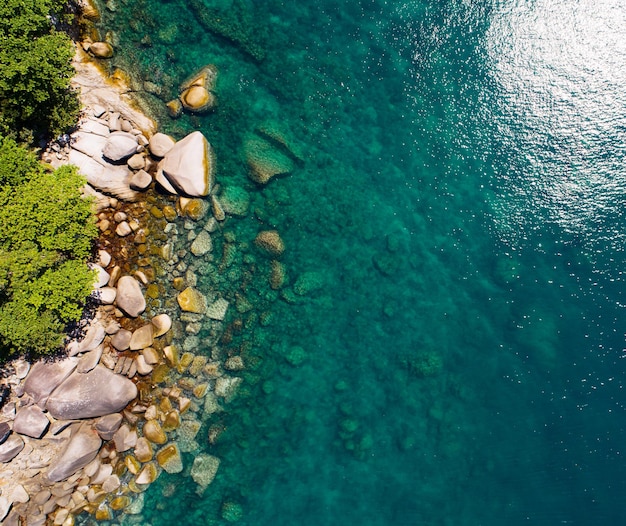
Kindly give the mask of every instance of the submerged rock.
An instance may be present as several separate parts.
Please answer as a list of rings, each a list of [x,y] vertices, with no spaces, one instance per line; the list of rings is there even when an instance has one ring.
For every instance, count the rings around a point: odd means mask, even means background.
[[[210,484],[213,482],[219,468],[220,463],[220,459],[214,456],[202,453],[196,456],[191,471],[191,475],[193,479],[200,487],[202,491]]]
[[[207,308],[206,298],[197,290],[191,287],[188,287],[177,296],[177,300],[181,309],[186,312],[192,312],[201,314],[205,312]]]
[[[265,254],[276,257],[281,256],[285,249],[284,243],[278,232],[274,230],[264,231],[258,233],[255,239],[255,245],[261,249]]]
[[[245,154],[249,169],[249,177],[258,184],[266,184],[275,177],[290,174],[294,169],[294,163],[290,158],[269,142],[258,137],[251,137],[245,142],[244,147]]]

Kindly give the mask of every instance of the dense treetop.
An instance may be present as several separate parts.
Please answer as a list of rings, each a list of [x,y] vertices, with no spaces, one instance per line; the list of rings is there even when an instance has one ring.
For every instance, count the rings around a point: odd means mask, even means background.
[[[13,139],[0,138],[0,357],[18,353],[48,353],[58,349],[63,339],[67,323],[80,319],[84,301],[91,289],[95,277],[86,265],[97,230],[94,224],[91,202],[81,196],[80,189],[85,181],[72,166],[64,166],[53,171],[45,168],[32,153],[16,144]]]
[[[50,137],[60,134],[75,123],[79,110],[79,103],[76,95],[70,88],[70,80],[74,73],[71,63],[73,45],[68,35],[55,29],[53,24],[67,18],[63,13],[66,0],[1,0],[0,5],[0,134],[13,136],[29,142],[40,136]]]

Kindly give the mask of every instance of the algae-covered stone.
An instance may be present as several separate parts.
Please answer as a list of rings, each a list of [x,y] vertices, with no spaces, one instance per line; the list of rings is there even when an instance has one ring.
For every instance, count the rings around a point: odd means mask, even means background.
[[[237,503],[228,501],[223,503],[221,513],[222,518],[228,522],[236,522],[240,520],[243,516],[243,509],[241,505]]]
[[[212,250],[212,240],[210,235],[206,230],[202,230],[194,240],[191,245],[190,250],[192,254],[198,257],[204,255]]]
[[[200,487],[203,490],[213,482],[219,468],[220,463],[220,459],[214,456],[202,453],[195,457],[191,471],[191,475],[193,479]]]
[[[283,263],[277,260],[271,260],[271,272],[269,280],[270,286],[273,290],[278,290],[284,286],[286,282],[286,269]]]
[[[190,312],[202,314],[207,310],[207,304],[206,299],[202,293],[192,287],[188,287],[177,296],[177,300],[181,309],[186,312]]]
[[[179,448],[176,443],[172,443],[157,452],[156,458],[159,465],[168,473],[173,474],[183,472],[183,463]]]
[[[247,215],[250,202],[250,197],[247,191],[240,187],[232,186],[228,186],[223,189],[220,198],[220,202],[225,212],[230,215],[243,217]]]
[[[324,277],[318,272],[306,272],[298,277],[293,287],[295,293],[301,296],[306,295],[319,289],[324,286]]]
[[[244,147],[246,158],[249,168],[249,177],[254,181],[260,184],[266,184],[272,179],[277,176],[286,175],[290,173],[294,170],[294,164],[291,159],[277,148],[273,146],[270,142],[257,137],[251,137],[245,142]]]
[[[259,247],[265,254],[276,257],[280,257],[283,253],[285,249],[284,243],[278,232],[276,230],[260,231],[254,241],[257,247]]]
[[[225,299],[220,298],[207,307],[206,312],[207,316],[212,319],[220,321],[224,319],[228,308],[229,304]]]

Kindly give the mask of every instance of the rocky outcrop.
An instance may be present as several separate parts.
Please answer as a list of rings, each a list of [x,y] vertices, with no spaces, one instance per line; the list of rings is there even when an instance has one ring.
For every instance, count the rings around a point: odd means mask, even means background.
[[[157,172],[157,179],[163,186],[163,178],[169,183],[169,188],[164,185],[167,190],[187,196],[194,197],[204,197],[209,195],[214,183],[214,153],[209,143],[201,132],[197,131],[191,133],[172,147],[159,164]]]
[[[86,374],[74,373],[57,388],[50,396],[46,404],[46,408],[54,418],[65,420],[91,418],[106,415],[120,411],[132,400],[137,396],[137,389],[133,382],[122,376],[111,371],[102,365],[98,365]]]

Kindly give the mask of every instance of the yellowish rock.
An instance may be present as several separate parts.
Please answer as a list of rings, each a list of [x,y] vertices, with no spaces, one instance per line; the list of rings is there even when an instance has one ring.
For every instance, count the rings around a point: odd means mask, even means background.
[[[167,441],[167,437],[160,425],[156,420],[148,420],[144,425],[143,429],[143,433],[146,438],[153,443],[158,444],[163,444]]]
[[[205,312],[207,308],[207,304],[206,299],[203,294],[198,291],[198,290],[191,287],[188,287],[177,296],[177,300],[181,309],[186,312],[192,312],[201,314]]]
[[[169,363],[172,367],[176,367],[179,362],[179,354],[178,350],[176,346],[171,345],[164,347],[163,351],[165,356]]]
[[[171,431],[177,429],[180,425],[180,416],[177,410],[173,410],[168,412],[163,423],[163,429],[166,431]]]
[[[194,354],[190,352],[184,352],[179,361],[179,363],[177,369],[180,373],[183,373],[193,362],[195,358]]]
[[[159,465],[167,472],[171,474],[183,472],[183,464],[179,449],[177,445],[174,443],[165,447],[158,452],[157,453],[156,458]]]
[[[188,398],[184,397],[180,397],[178,403],[179,401],[179,410],[181,414],[186,412],[189,408],[191,404],[191,400]]]
[[[185,287],[185,282],[184,278],[180,277],[175,277],[172,283],[175,290],[182,291]]]
[[[208,384],[207,383],[203,383],[198,385],[193,389],[193,395],[197,398],[202,398],[204,397],[206,393],[208,388]]]
[[[170,222],[174,221],[177,217],[178,215],[175,208],[174,207],[169,205],[165,205],[162,210],[164,217]]]
[[[111,58],[114,53],[113,47],[109,43],[105,42],[93,42],[89,47],[89,51],[94,57],[99,58]]]
[[[216,66],[211,64],[205,66],[191,76],[180,86],[180,90],[184,91],[194,86],[199,86],[210,90],[214,89],[217,80],[218,70]]]
[[[141,465],[136,458],[132,455],[127,455],[124,460],[124,463],[131,474],[135,475],[140,472],[139,471],[141,467]]]
[[[119,496],[111,500],[110,505],[111,509],[118,511],[123,509],[129,506],[130,502],[131,502],[129,497],[125,496]]]
[[[183,200],[181,197],[181,206],[186,216],[194,220],[198,220],[204,217],[208,210],[208,205],[205,200],[196,198],[192,199],[187,199],[183,206]]]
[[[166,108],[167,106],[168,113],[171,118],[176,118],[180,117],[183,111],[183,105],[179,99],[175,99],[166,103]]]
[[[157,466],[154,462],[150,462],[145,464],[141,471],[137,476],[135,480],[136,484],[143,485],[150,484],[156,480],[159,474]]]
[[[91,20],[98,20],[100,17],[100,13],[95,3],[91,0],[83,0],[81,3],[81,13],[84,18]]]
[[[107,505],[103,503],[96,509],[95,516],[96,521],[105,521],[112,520],[113,516],[111,509]]]
[[[184,109],[194,113],[200,113],[205,112],[213,108],[216,104],[216,100],[214,95],[204,87],[200,86],[192,86],[181,94],[180,100]]]
[[[173,409],[173,407],[169,398],[166,397],[161,400],[159,407],[163,413],[167,414],[169,412]]]

